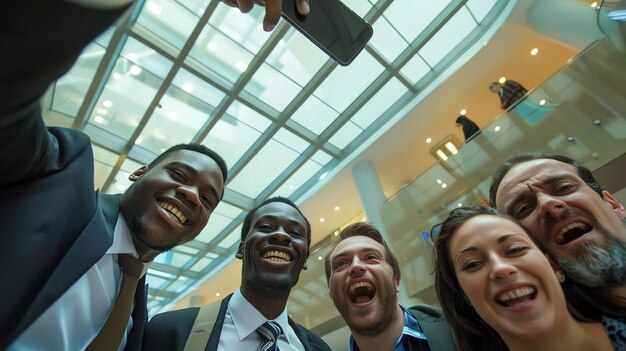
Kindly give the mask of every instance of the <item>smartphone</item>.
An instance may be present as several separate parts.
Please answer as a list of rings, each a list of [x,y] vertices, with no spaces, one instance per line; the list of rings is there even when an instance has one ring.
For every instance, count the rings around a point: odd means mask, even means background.
[[[373,34],[372,27],[339,0],[309,0],[310,13],[305,16],[299,14],[296,8],[294,0],[283,0],[282,17],[294,27],[341,65],[348,66],[364,47]]]

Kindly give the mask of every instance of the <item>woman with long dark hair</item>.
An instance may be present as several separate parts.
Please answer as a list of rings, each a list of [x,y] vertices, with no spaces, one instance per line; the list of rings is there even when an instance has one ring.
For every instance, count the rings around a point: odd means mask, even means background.
[[[457,127],[462,129],[464,134],[465,142],[468,142],[480,133],[480,129],[477,124],[464,115],[460,115],[455,122]]]
[[[436,239],[433,259],[436,290],[445,316],[452,328],[461,351],[502,350],[623,350],[626,345],[614,328],[613,319],[607,318],[605,324],[584,317],[568,305],[561,285],[573,284],[558,266],[548,259],[526,230],[513,219],[483,205],[454,209],[443,224]]]

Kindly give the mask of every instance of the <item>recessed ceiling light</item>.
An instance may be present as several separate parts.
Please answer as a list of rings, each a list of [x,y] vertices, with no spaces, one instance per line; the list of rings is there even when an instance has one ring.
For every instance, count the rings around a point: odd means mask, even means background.
[[[323,218],[320,218],[320,222],[323,222],[321,223],[325,222],[325,218],[321,217]]]
[[[467,110],[465,109],[461,109],[460,112],[461,115],[465,115],[467,112]]]
[[[426,143],[431,143],[432,141],[433,140],[429,137],[427,138],[426,139]]]
[[[158,4],[152,1],[148,1],[148,2],[146,5],[148,10],[155,14],[155,15],[160,16],[162,12],[162,7]]]
[[[97,110],[98,113],[102,115],[106,115],[108,112],[108,110],[106,109],[101,108]]]
[[[442,184],[443,183],[441,179],[437,179],[436,181],[438,184]]]
[[[591,2],[591,7],[594,8],[596,8],[598,4],[597,2],[593,2],[592,4]]]
[[[321,260],[319,261],[323,260],[323,257],[322,256],[318,256],[318,260]]]
[[[94,121],[99,124],[102,124],[104,122],[104,118],[101,116],[97,115],[94,117]]]
[[[457,206],[457,207],[461,207],[464,205],[462,203],[458,203]]]
[[[530,53],[533,56],[537,55],[539,51],[539,49],[537,48],[533,48]]]
[[[218,293],[220,292],[216,292],[215,296],[218,297],[222,294]]]
[[[193,91],[194,87],[192,83],[188,82],[187,82],[182,85],[182,89],[188,93],[191,93]]]
[[[334,236],[338,236],[340,232],[339,230],[335,230],[334,232]]]
[[[243,72],[247,70],[248,66],[248,65],[241,61],[237,61],[235,65],[237,68],[238,69]]]
[[[216,51],[218,46],[217,43],[213,42],[214,41],[209,41],[207,45],[207,49],[210,51],[214,52]]]
[[[131,74],[136,76],[140,74],[142,70],[139,66],[135,65],[133,65],[129,70],[129,71]]]
[[[437,150],[436,153],[440,158],[441,159],[445,161],[448,159],[448,158],[442,150]]]
[[[498,81],[500,82],[498,83],[504,84],[506,82],[506,78],[507,77],[503,76],[501,77],[500,77]]]
[[[113,102],[110,100],[104,100],[102,103],[103,106],[109,108],[113,105]]]
[[[446,188],[448,186],[446,185],[448,184],[445,183],[441,184],[442,189],[443,188]]]
[[[334,210],[337,211],[341,210],[340,209],[340,207],[339,206],[335,206]]]
[[[497,132],[500,131],[501,127],[500,129],[500,126],[496,126],[494,129],[496,133]]]
[[[546,101],[547,100],[543,99],[538,103],[542,106],[545,105]]]

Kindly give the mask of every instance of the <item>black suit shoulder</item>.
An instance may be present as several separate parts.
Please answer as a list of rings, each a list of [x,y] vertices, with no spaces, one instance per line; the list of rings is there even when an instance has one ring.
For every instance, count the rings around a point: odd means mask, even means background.
[[[426,337],[431,350],[444,351],[448,350],[453,351],[457,350],[458,348],[448,323],[443,314],[443,311],[437,307],[425,305],[417,305],[408,308],[409,312],[415,317]]]
[[[193,326],[195,320],[199,311],[199,307],[194,307],[185,309],[161,313],[156,315],[149,321],[144,333],[143,350],[149,351],[160,350],[183,350],[188,337]]]
[[[301,339],[306,337],[306,340],[301,340],[307,351],[331,351],[330,347],[317,335],[312,332],[301,325],[293,322],[292,326],[298,329],[296,332]]]

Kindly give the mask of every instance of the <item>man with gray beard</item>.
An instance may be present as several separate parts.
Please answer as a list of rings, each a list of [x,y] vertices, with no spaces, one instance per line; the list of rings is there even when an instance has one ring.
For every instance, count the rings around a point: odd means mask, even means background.
[[[580,294],[588,305],[605,315],[626,318],[626,271],[624,265],[626,261],[626,230],[623,223],[626,212],[623,205],[600,185],[589,170],[568,157],[560,155],[524,153],[514,156],[505,161],[493,176],[490,188],[490,201],[491,205],[519,220],[547,250],[570,278],[587,287]]]
[[[339,233],[338,240],[325,258],[325,270],[331,298],[350,329],[352,334],[349,341],[349,351],[412,350],[457,350],[452,335],[440,309],[431,306],[421,305],[406,308],[397,302],[400,280],[400,271],[398,262],[379,232],[372,224],[365,222],[358,222],[348,226]]]

